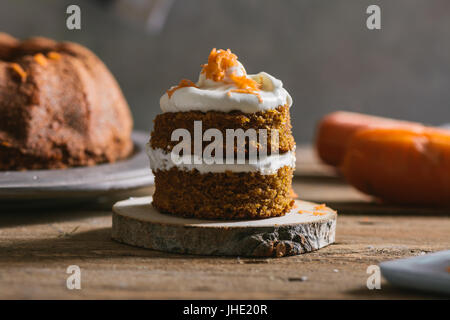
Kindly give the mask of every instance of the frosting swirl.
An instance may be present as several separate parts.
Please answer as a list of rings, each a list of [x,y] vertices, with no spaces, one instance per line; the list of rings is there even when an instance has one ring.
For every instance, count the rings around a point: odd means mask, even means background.
[[[282,82],[274,77],[264,72],[252,75],[247,74],[245,68],[237,59],[236,55],[232,54],[230,50],[219,50],[213,49],[208,59],[208,64],[203,65],[197,83],[186,80],[182,80],[178,86],[171,87],[160,99],[160,106],[163,112],[212,111],[230,112],[235,110],[247,113],[252,113],[274,109],[281,105],[292,106],[292,98],[284,88]]]

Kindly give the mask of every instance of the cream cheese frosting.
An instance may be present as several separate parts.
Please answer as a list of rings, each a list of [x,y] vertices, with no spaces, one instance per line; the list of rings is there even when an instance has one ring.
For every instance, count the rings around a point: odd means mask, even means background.
[[[190,171],[195,169],[202,173],[222,173],[227,171],[234,172],[257,172],[263,175],[269,175],[276,174],[279,169],[285,166],[295,168],[296,156],[294,150],[281,154],[269,155],[259,159],[256,163],[250,163],[247,160],[245,164],[215,164],[207,164],[205,163],[197,164],[192,160],[191,155],[185,156],[191,161],[181,161],[187,163],[176,163],[172,160],[171,153],[158,148],[154,149],[147,143],[146,151],[150,161],[150,167],[153,171],[162,170],[168,170],[175,166],[179,170],[183,170]]]
[[[218,66],[220,73],[219,79],[215,79],[206,72],[204,68],[209,66],[205,64],[197,82],[191,86],[173,87],[160,98],[160,107],[163,112],[178,112],[197,111],[206,112],[211,111],[228,112],[236,110],[246,113],[251,113],[270,110],[282,105],[292,106],[292,99],[288,92],[283,87],[283,83],[279,80],[267,73],[263,72],[255,74],[247,74],[245,68],[237,59],[237,57],[229,52],[235,60],[227,61],[229,65],[224,66],[220,65],[221,61],[219,60]],[[253,85],[257,86],[257,89],[248,89],[244,86],[249,82]],[[218,50],[217,53],[227,53],[222,50]],[[218,74],[213,74],[216,78]]]

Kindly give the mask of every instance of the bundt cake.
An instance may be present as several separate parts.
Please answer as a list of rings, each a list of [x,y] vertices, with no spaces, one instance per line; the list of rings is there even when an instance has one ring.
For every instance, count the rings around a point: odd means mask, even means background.
[[[48,169],[90,165],[106,162],[112,162],[129,156],[133,148],[131,137],[132,121],[130,110],[116,81],[102,61],[86,48],[78,44],[67,42],[59,43],[46,38],[38,37],[20,41],[4,33],[0,34],[0,170]]]

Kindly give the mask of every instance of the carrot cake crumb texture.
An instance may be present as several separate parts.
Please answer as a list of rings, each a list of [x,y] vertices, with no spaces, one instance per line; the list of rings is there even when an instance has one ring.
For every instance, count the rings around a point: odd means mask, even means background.
[[[155,171],[155,184],[156,188],[153,198],[153,205],[163,212],[172,213],[188,217],[193,217],[215,219],[236,219],[251,218],[256,219],[283,215],[293,207],[294,201],[290,196],[290,191],[293,173],[293,168],[283,167],[274,175],[262,175],[258,173],[235,173],[229,172],[200,174],[197,170],[186,171],[173,168],[167,171]]]

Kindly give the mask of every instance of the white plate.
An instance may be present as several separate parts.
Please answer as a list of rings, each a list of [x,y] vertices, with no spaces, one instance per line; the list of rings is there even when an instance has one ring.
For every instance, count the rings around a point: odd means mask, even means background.
[[[397,286],[419,290],[430,291],[450,295],[450,250],[447,250],[421,256],[384,262],[380,263],[380,268],[383,276],[391,283]]]
[[[145,144],[148,140],[148,134],[140,132],[133,132],[134,152],[132,156],[125,160],[110,164],[102,164],[90,167],[81,167],[64,169],[48,170],[13,171],[0,171],[0,204],[24,204],[24,201],[33,203],[34,205],[51,201],[62,202],[93,198],[117,192],[153,185],[154,180],[145,151]]]

